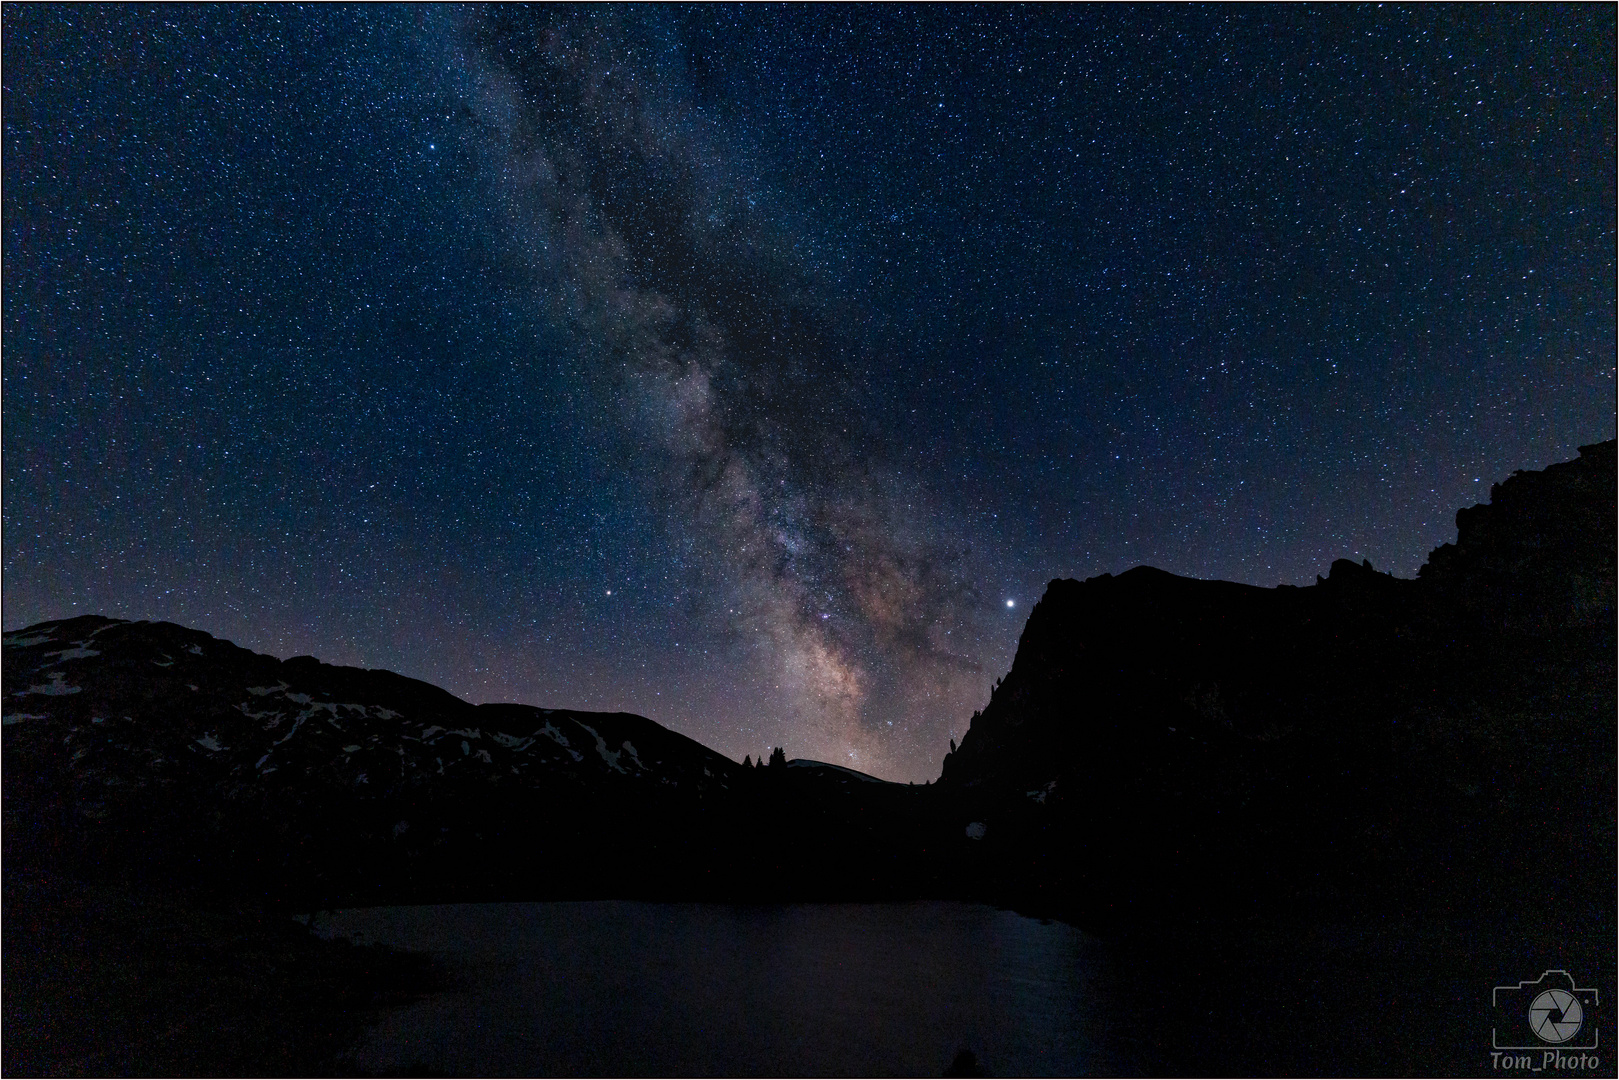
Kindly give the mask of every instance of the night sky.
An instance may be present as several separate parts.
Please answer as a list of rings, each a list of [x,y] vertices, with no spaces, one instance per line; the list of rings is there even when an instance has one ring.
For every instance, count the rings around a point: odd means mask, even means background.
[[[1492,482],[1615,435],[1615,7],[569,9],[4,7],[3,520],[5,627],[86,613],[179,621],[260,651],[401,671],[473,700],[639,712],[738,758],[773,746],[903,780],[927,779],[1010,661],[1028,610],[1048,581],[1154,565],[1182,575],[1304,585],[1346,555],[1408,577]]]

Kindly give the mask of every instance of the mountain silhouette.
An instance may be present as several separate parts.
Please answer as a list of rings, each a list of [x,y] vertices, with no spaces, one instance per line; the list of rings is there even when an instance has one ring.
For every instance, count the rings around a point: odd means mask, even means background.
[[[1083,581],[1053,580],[1029,616],[1012,666],[931,785],[900,785],[774,751],[771,768],[747,768],[646,718],[506,704],[472,705],[428,684],[390,673],[263,656],[182,626],[88,616],[36,625],[4,635],[5,866],[64,867],[79,875],[172,881],[294,905],[616,896],[807,899],[955,896],[988,899],[1098,923],[1158,917],[1218,917],[1412,895],[1438,903],[1490,861],[1513,872],[1562,860],[1567,889],[1611,885],[1614,765],[1615,444],[1609,440],[1542,472],[1521,472],[1491,488],[1491,502],[1457,514],[1458,533],[1409,581],[1342,559],[1312,586],[1271,588],[1183,578],[1147,566]]]
[[[1557,880],[1612,879],[1614,756],[1615,442],[1583,447],[1579,460],[1516,475],[1491,489],[1491,502],[1457,514],[1458,540],[1435,550],[1414,581],[1341,559],[1313,587],[1276,589],[1182,578],[1146,566],[1085,581],[1053,580],[1029,617],[1011,669],[944,764],[941,786],[957,800],[957,816],[986,824],[980,873],[1005,893],[1104,919],[1162,912],[1238,911],[1336,896],[1439,895],[1490,864],[1511,874],[1558,865]]]
[[[306,905],[387,901],[640,895],[766,896],[910,892],[929,875],[908,863],[892,825],[915,816],[891,811],[912,789],[831,765],[775,755],[778,768],[751,770],[644,717],[502,704],[471,705],[434,686],[389,672],[328,665],[306,656],[280,661],[177,625],[86,616],[36,625],[5,635],[5,850],[7,865],[64,864],[81,874],[127,873],[143,879],[179,879]]]

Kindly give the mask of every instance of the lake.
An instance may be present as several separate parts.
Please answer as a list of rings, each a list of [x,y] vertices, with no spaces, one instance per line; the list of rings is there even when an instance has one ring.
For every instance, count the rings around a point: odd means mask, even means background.
[[[1068,925],[966,902],[742,905],[599,901],[453,905],[356,909],[318,915],[319,933],[426,952],[442,959],[457,987],[385,1015],[346,1055],[342,1068],[371,1075],[811,1075],[940,1076],[965,1048],[990,1075],[1440,1075],[1489,1071],[1491,986],[1562,966],[1612,987],[1611,920],[1593,919],[1581,933],[1530,934],[1527,921],[1421,923],[1380,917],[1367,923],[1215,935],[1198,932],[1106,941]],[[1614,1075],[1607,1054],[1596,1075]]]
[[[1131,1072],[1111,1054],[1110,1011],[1101,1007],[1112,962],[1104,943],[1074,928],[980,905],[947,902],[746,906],[599,901],[376,908],[325,913],[316,921],[320,932],[428,952],[447,961],[459,987],[388,1015],[355,1046],[349,1061],[358,1072],[504,1075],[859,1075],[940,1076],[964,1048],[997,1076]]]

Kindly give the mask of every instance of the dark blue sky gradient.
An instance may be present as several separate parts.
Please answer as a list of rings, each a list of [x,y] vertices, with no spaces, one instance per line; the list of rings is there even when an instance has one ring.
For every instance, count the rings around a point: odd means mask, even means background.
[[[1614,8],[561,9],[11,6],[4,24],[4,626],[91,612],[192,624],[261,651],[397,669],[469,698],[640,712],[738,757],[777,745],[901,779],[924,779],[1008,664],[1027,610],[1047,581],[1141,565],[1260,584],[1305,583],[1345,555],[1409,576],[1493,481],[1615,435]]]

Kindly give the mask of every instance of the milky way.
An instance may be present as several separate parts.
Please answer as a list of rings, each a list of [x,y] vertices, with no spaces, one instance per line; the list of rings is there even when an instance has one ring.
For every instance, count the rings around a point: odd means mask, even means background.
[[[658,71],[660,40],[611,11],[580,14],[499,10],[458,26],[455,70],[461,72],[512,248],[523,255],[549,313],[570,330],[595,390],[616,402],[623,425],[648,443],[670,516],[693,538],[718,607],[784,696],[801,753],[871,768],[893,769],[894,726],[908,736],[958,717],[982,689],[964,676],[982,670],[968,646],[981,598],[966,574],[965,555],[935,539],[949,531],[914,479],[886,464],[880,431],[860,390],[861,364],[873,362],[837,319],[859,316],[797,252],[805,243],[757,204],[780,205],[782,194],[749,187],[673,76]]]
[[[1496,478],[1565,459],[1615,432],[1615,19],[1612,7],[1235,8],[134,6],[12,5],[1,10],[4,85],[0,439],[5,627],[79,614],[175,620],[268,653],[393,669],[470,699],[641,713],[739,759],[778,747],[904,780],[928,780],[1011,661],[1026,614],[1050,578],[1118,573],[1143,563],[1193,577],[1306,585],[1342,556],[1410,576]]]

